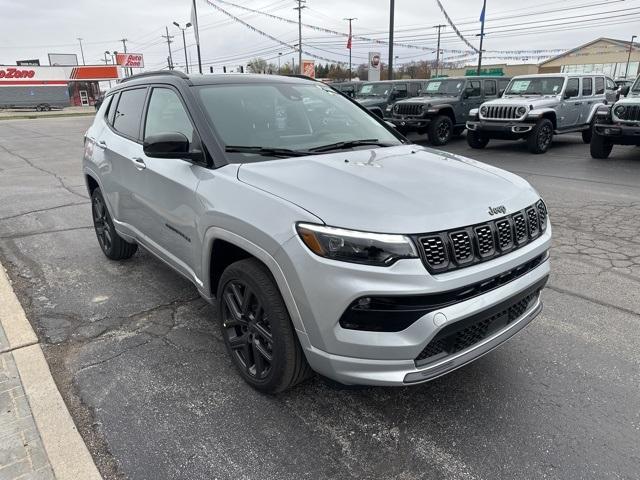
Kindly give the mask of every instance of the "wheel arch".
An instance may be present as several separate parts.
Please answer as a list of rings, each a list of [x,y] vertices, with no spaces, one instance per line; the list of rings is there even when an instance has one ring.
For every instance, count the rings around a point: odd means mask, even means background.
[[[292,291],[280,266],[271,254],[256,244],[241,236],[227,230],[217,227],[211,227],[206,231],[203,243],[202,277],[203,281],[203,296],[210,301],[215,298],[220,277],[227,266],[236,261],[247,258],[254,258],[263,263],[271,274],[282,296],[295,329],[299,332],[305,332],[300,313],[294,299]]]
[[[453,122],[454,126],[456,125],[456,121],[455,112],[453,106],[449,105],[442,105],[438,110],[437,114],[435,115],[441,115],[448,116],[451,120]]]

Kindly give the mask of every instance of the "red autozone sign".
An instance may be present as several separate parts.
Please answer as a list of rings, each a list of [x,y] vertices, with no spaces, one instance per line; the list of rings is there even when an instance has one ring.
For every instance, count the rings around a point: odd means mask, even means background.
[[[134,53],[118,53],[116,56],[116,63],[121,66],[125,67],[138,68],[143,68],[144,64],[143,55]]]
[[[35,74],[35,71],[30,69],[26,70],[8,67],[10,68],[0,69],[0,78],[14,79],[25,78],[33,78]]]

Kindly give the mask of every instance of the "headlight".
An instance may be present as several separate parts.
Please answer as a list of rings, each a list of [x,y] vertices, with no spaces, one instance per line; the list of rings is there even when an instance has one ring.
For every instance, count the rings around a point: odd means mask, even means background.
[[[399,105],[397,104],[396,103],[393,107],[394,111],[396,111],[396,113],[399,109]]]
[[[519,117],[524,116],[527,112],[528,111],[526,107],[522,106],[521,106],[517,108],[516,112]]]
[[[307,247],[316,254],[329,259],[362,264],[380,266],[388,266],[400,259],[413,258],[419,258],[413,242],[407,236],[401,235],[372,233],[355,231],[312,224],[301,223],[296,226],[298,234]]]
[[[486,115],[488,111],[488,107],[484,106],[483,105],[480,109],[480,112],[482,116],[486,116]]]
[[[625,111],[626,110],[624,105],[619,105],[615,107],[614,112],[617,117],[622,117],[620,116],[624,115]]]

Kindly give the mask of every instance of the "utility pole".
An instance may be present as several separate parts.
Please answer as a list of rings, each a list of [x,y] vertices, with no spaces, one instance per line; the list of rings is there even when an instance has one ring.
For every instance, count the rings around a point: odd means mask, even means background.
[[[629,47],[628,59],[625,74],[625,79],[629,78],[628,77],[629,63],[630,63],[632,50],[634,43],[634,39],[638,37],[635,35],[633,35],[631,39],[631,41]]]
[[[196,41],[197,52],[199,72],[201,74],[203,73],[202,69],[201,52],[200,47],[199,28],[199,24],[198,20],[197,11],[196,0],[192,0],[192,15],[191,22],[194,28],[194,33]]]
[[[279,52],[278,55],[278,75],[282,74],[281,73],[281,60],[282,52]]]
[[[85,60],[83,49],[82,41],[83,39],[78,37],[77,40],[79,41],[81,53],[81,57],[82,59],[83,65],[86,65]]]
[[[124,38],[120,40],[122,42],[123,46],[123,50],[126,55],[127,51],[126,42],[129,40],[125,38]],[[127,76],[129,76],[133,73],[128,68],[124,67],[125,78]]]
[[[302,65],[302,19],[301,15],[302,9],[307,8],[301,4],[306,3],[306,0],[294,0],[298,3],[298,7],[294,7],[294,10],[298,10],[298,19],[299,41],[298,45],[299,59],[299,74],[301,75],[303,74]]]
[[[481,23],[480,43],[479,54],[477,73],[479,77],[481,74],[482,57],[483,51],[483,40],[485,35],[484,30],[485,24],[486,4],[486,0],[483,1],[483,7],[480,19]]]
[[[352,21],[358,19],[355,17],[351,17],[350,18],[346,18],[342,19],[345,20],[349,22],[349,35],[348,39],[349,59],[349,80],[351,81],[353,77],[352,74]]]
[[[435,74],[436,78],[438,76],[438,72],[440,61],[440,56],[441,34],[441,29],[446,27],[446,25],[437,25],[432,28],[436,28],[438,33],[437,48],[436,64],[435,69]]]
[[[161,37],[166,39],[168,47],[168,54],[169,52],[168,61],[168,66],[170,70],[173,70],[173,61],[171,47],[172,40],[174,37],[169,35],[168,28],[169,27],[165,27],[166,29],[166,35],[161,36]]]
[[[390,11],[389,42],[388,65],[389,72],[388,75],[388,80],[393,80],[393,52],[394,30],[394,18],[395,4],[395,0],[390,0]]]

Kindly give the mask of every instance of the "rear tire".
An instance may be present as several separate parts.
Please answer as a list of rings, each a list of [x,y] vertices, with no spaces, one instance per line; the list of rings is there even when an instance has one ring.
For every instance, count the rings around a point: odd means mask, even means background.
[[[489,143],[490,139],[481,133],[476,131],[468,130],[466,136],[468,145],[472,148],[477,149],[482,149],[486,147]]]
[[[532,154],[541,154],[546,152],[552,143],[553,137],[553,123],[548,119],[544,118],[539,120],[526,138],[528,149]]]
[[[604,159],[608,158],[611,152],[613,147],[613,143],[609,141],[604,137],[594,132],[590,144],[590,153],[592,158],[597,159]]]
[[[265,393],[277,393],[288,389],[312,376],[313,372],[309,366],[292,324],[286,307],[276,284],[268,269],[256,259],[250,258],[233,263],[225,269],[220,279],[217,294],[217,310],[222,336],[229,355],[234,365],[243,379],[252,387]]]
[[[450,117],[443,115],[439,115],[428,125],[428,135],[430,143],[435,146],[446,145],[451,139],[453,132],[453,123]]]
[[[138,244],[133,244],[126,241],[121,237],[117,233],[102,194],[100,188],[96,188],[93,192],[91,198],[93,223],[100,247],[107,258],[114,260],[124,260],[129,258],[134,255],[138,248]]]

